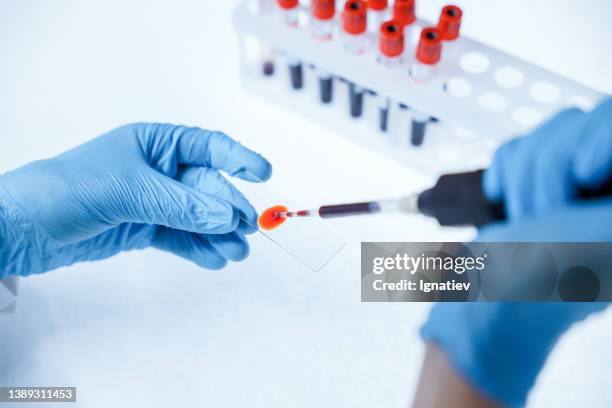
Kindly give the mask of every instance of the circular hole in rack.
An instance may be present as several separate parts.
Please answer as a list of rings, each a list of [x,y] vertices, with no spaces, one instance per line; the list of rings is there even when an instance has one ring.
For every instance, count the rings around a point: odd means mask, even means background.
[[[577,95],[570,98],[564,103],[568,107],[575,107],[580,109],[584,111],[590,111],[595,106],[594,102],[590,99],[586,97]]]
[[[541,103],[551,103],[558,99],[560,95],[560,92],[557,86],[548,82],[544,81],[539,81],[532,84],[529,89],[529,93],[534,100]]]
[[[478,97],[477,102],[480,108],[487,111],[495,113],[499,113],[506,109],[507,103],[505,99],[502,95],[495,93],[484,93]]]
[[[536,125],[541,122],[542,118],[542,114],[537,110],[533,108],[527,107],[518,107],[513,113],[513,117],[514,121],[520,125],[527,127],[532,127]]]
[[[524,82],[525,78],[522,72],[514,67],[509,66],[505,66],[500,68],[496,71],[494,76],[496,81],[498,85],[504,88],[509,89],[515,88],[519,86]]]
[[[462,55],[460,59],[459,63],[462,69],[466,72],[470,74],[481,74],[487,71],[490,66],[490,62],[489,58],[485,55],[479,52],[472,51]]]
[[[448,80],[444,85],[444,90],[447,94],[456,98],[462,99],[466,98],[470,96],[472,92],[472,87],[468,81],[462,78],[455,77]]]

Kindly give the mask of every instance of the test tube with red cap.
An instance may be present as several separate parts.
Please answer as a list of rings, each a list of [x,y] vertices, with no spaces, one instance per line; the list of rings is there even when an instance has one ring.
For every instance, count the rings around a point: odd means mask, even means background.
[[[281,15],[284,22],[289,28],[298,28],[298,22],[299,0],[277,0]],[[288,55],[284,55],[288,66],[292,88],[297,90],[303,88],[303,67],[301,61]]]
[[[299,0],[277,0],[277,3],[280,9],[281,15],[286,25],[296,27],[298,26],[298,18],[299,4]]]
[[[426,27],[421,32],[415,56],[416,60],[412,67],[411,74],[415,80],[422,82],[430,79],[434,74],[436,64],[440,61],[442,50],[442,37],[440,31],[434,27]],[[426,127],[431,120],[430,116],[420,112],[412,110],[411,138],[411,143],[416,146],[422,145],[424,139]]]
[[[312,15],[311,24],[313,36],[319,40],[325,41],[330,40],[332,36],[333,20],[335,13],[335,0],[311,0],[311,9]]]
[[[311,0],[311,6],[312,16],[311,23],[313,36],[320,41],[328,41],[332,38],[333,20],[335,13],[335,0]],[[318,67],[316,69],[319,82],[319,89],[320,101],[325,104],[330,103],[333,96],[333,77],[330,73]]]
[[[391,20],[383,23],[379,29],[379,62],[389,68],[393,68],[402,64],[402,56],[404,49],[404,42],[403,25],[395,20]],[[386,132],[388,125],[388,119],[390,103],[390,99],[382,95],[379,95],[379,127],[381,131]]]
[[[458,38],[460,34],[460,30],[462,18],[462,10],[458,6],[452,5],[448,5],[442,8],[437,27],[444,41],[452,41]]]
[[[260,42],[258,51],[259,55],[259,63],[261,67],[261,73],[265,76],[272,76],[275,71],[275,53],[272,47],[268,43]],[[269,14],[274,10],[275,0],[251,0],[250,5],[254,14]]]
[[[388,19],[389,13],[388,0],[367,0],[367,8],[368,6],[367,18],[368,22],[367,23],[369,31],[376,33],[379,29],[381,25],[384,21]]]
[[[435,71],[435,67],[440,60],[442,51],[442,36],[439,30],[435,27],[426,27],[421,32],[415,55],[415,61],[412,67],[411,72],[412,77],[418,81],[425,81],[431,78]]]
[[[362,0],[349,0],[345,2],[342,18],[342,24],[344,35],[344,48],[349,52],[356,54],[362,54],[367,48],[367,4]],[[363,110],[363,96],[366,89],[349,81],[349,105],[350,115],[355,118],[361,117]]]
[[[412,35],[412,31],[415,26],[416,17],[415,10],[415,0],[395,0],[393,6],[392,19],[397,22],[403,26],[403,31],[405,39],[406,48],[410,47]]]
[[[415,6],[415,0],[395,0],[393,7],[393,12],[392,16],[394,20],[403,25],[408,26],[412,24],[416,21]]]

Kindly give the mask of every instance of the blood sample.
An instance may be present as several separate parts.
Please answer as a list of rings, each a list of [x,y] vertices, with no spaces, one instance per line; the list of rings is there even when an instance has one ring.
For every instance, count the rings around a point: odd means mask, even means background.
[[[345,49],[350,52],[356,54],[361,54],[366,50],[367,44],[367,38],[366,34],[367,26],[367,4],[362,0],[350,0],[345,2],[342,18],[343,22],[344,40]],[[363,97],[364,89],[353,83],[349,83],[349,105],[350,115],[355,118],[361,117],[363,110]]]
[[[411,73],[414,79],[420,82],[429,80],[434,74],[434,68],[441,58],[442,46],[442,36],[437,28],[427,27],[422,30],[416,53],[416,61],[412,68]],[[427,123],[431,121],[430,116],[414,110],[412,114],[411,135],[411,143],[415,146],[420,146],[423,142]]]
[[[393,14],[392,19],[405,26],[411,25],[412,23],[416,21],[415,6],[415,0],[395,0],[393,8]]]
[[[275,72],[275,55],[274,51],[270,45],[266,43],[260,42],[260,46],[258,51],[259,55],[259,62],[261,69],[261,73],[265,76],[272,76]],[[274,9],[275,1],[273,0],[251,0],[252,11],[256,14],[268,14]]]
[[[343,24],[343,30],[345,34],[344,39],[345,48],[352,53],[360,54],[364,52],[367,46],[367,38],[366,34],[367,26],[367,8],[366,3],[362,0],[350,0],[345,2],[344,11],[342,16]]]
[[[350,114],[352,118],[360,118],[363,112],[363,107],[364,93],[365,89],[360,86],[353,83],[349,83],[349,104]]]
[[[415,6],[415,0],[395,0],[393,7],[392,19],[403,26],[403,31],[406,48],[411,47],[413,30],[416,24],[412,24],[416,21]]]
[[[413,110],[412,116],[411,129],[411,144],[415,146],[419,146],[423,144],[427,124],[431,121],[429,116]]]
[[[412,68],[411,73],[414,79],[418,81],[424,81],[429,79],[433,74],[434,68],[441,58],[442,46],[442,37],[438,29],[433,27],[427,27],[422,30],[416,52],[416,61]]]
[[[292,57],[287,56],[285,57],[289,69],[290,79],[291,85],[293,89],[298,90],[303,87],[303,67],[302,63],[298,60]]]
[[[332,37],[332,24],[335,13],[335,0],[312,0],[312,11],[313,19],[311,20],[313,37],[321,41],[329,41]],[[319,89],[320,99],[322,103],[326,104],[331,102],[333,95],[333,76],[328,72],[317,68],[319,84]]]
[[[289,27],[293,28],[297,28],[298,24],[298,12],[299,0],[276,0],[282,14],[284,23]],[[290,81],[292,88],[297,90],[303,88],[303,70],[302,63],[298,60],[286,54],[285,56],[289,70]]]
[[[281,224],[285,222],[286,218],[285,216],[280,216],[279,213],[286,213],[289,209],[286,207],[281,205],[277,205],[267,209],[259,215],[258,223],[261,228],[267,230],[271,230],[277,227]]]
[[[379,34],[379,42],[380,62],[387,66],[395,66],[401,64],[401,56],[404,50],[404,44],[403,25],[395,20],[384,22],[380,27]]]
[[[331,102],[333,98],[333,78],[332,74],[326,71],[317,68],[319,83],[319,90],[320,100],[322,103],[327,104]]]
[[[274,75],[275,70],[274,61],[271,59],[265,58],[263,63],[262,64],[262,72],[264,76],[270,76]]]
[[[388,0],[367,0],[368,13],[367,14],[369,32],[370,31],[376,34],[379,29],[381,24],[387,19],[388,13]]]
[[[311,22],[313,35],[316,39],[324,41],[331,39],[332,35],[332,23],[335,13],[335,0],[312,0],[312,12],[313,18]]]
[[[286,25],[291,26],[297,27],[298,23],[298,12],[299,0],[277,0],[277,4],[281,10],[281,14]]]
[[[462,18],[462,11],[459,7],[452,5],[447,5],[442,9],[437,27],[444,41],[451,41],[457,39],[460,33],[461,22]]]
[[[386,66],[390,67],[394,67],[401,64],[401,58],[404,48],[404,42],[403,25],[398,22],[392,20],[384,23],[380,26],[379,41],[379,53],[380,51],[379,61]],[[387,130],[390,101],[387,97],[379,94],[379,127],[381,131],[386,132]]]
[[[383,96],[379,96],[379,128],[382,132],[386,132],[388,128],[388,120],[390,104],[390,99]]]

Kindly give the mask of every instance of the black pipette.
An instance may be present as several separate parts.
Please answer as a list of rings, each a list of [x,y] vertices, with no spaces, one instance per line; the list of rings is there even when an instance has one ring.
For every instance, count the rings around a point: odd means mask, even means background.
[[[342,217],[356,215],[389,212],[396,212],[414,214],[421,214],[436,218],[441,226],[453,226],[470,225],[479,226],[489,223],[506,219],[506,212],[502,203],[492,203],[485,197],[482,186],[483,169],[471,172],[451,174],[441,176],[433,187],[420,193],[416,193],[395,199],[357,203],[322,206],[317,209],[285,212],[278,213],[277,217],[290,217],[319,216],[323,218]],[[579,196],[583,199],[612,196],[612,181],[598,190],[581,191]]]

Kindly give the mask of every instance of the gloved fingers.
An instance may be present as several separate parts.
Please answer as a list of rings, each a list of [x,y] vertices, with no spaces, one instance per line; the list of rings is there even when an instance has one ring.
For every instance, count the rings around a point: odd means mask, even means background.
[[[206,237],[214,249],[223,257],[231,261],[238,262],[246,259],[249,254],[249,246],[247,241],[239,232],[233,232],[228,234],[208,235]]]
[[[594,110],[587,114],[585,126],[581,133],[582,141],[575,153],[575,157],[573,161],[573,174],[579,184],[585,188],[597,188],[612,179],[612,137],[612,97],[598,105]]]
[[[175,254],[183,258],[191,261],[204,268],[208,269],[217,270],[223,268],[227,263],[227,259],[220,254],[204,235],[197,234],[165,227],[160,227],[157,232],[152,242],[153,247]]]
[[[529,211],[529,207],[531,203],[525,196],[525,190],[529,189],[529,184],[532,180],[526,177],[526,173],[530,171],[531,163],[526,159],[527,153],[525,150],[525,138],[512,140],[499,148],[495,155],[494,161],[491,166],[485,173],[483,183],[485,194],[492,202],[503,202],[507,213],[510,219],[520,218],[524,214]]]
[[[209,194],[202,192],[152,170],[148,174],[137,175],[135,181],[126,187],[131,190],[127,192],[119,191],[120,200],[119,207],[120,221],[160,225],[179,230],[200,233],[227,233],[235,230],[239,222],[239,214],[229,202]]]
[[[512,140],[499,148],[489,169],[484,174],[483,187],[486,195],[493,201],[504,201],[510,218],[519,218],[539,210],[567,202],[572,193],[573,188],[568,181],[567,170],[571,166],[569,162],[572,152],[564,152],[574,144],[566,142],[575,132],[585,114],[577,109],[568,109],[560,113],[525,137]]]
[[[225,171],[231,175],[253,182],[265,181],[270,178],[272,170],[271,164],[259,154],[245,147],[230,138],[222,132],[204,130],[199,128],[161,124],[145,124],[145,131],[139,133],[140,143],[153,167],[160,168],[158,161],[162,163],[161,168],[167,174],[172,174],[177,165],[210,167],[219,170]]]
[[[530,146],[525,146],[528,150],[527,156],[532,165],[532,171],[528,176],[532,183],[532,188],[524,190],[525,200],[531,201],[531,208],[534,212],[538,212],[561,206],[570,202],[575,195],[576,187],[571,174],[571,163],[576,144],[575,139],[580,136],[584,123],[585,113],[577,108],[571,108],[560,112],[546,123],[534,131],[529,138],[532,142]]]
[[[257,220],[258,214],[251,204],[237,188],[217,171],[209,168],[201,167],[182,167],[177,175],[177,179],[188,186],[221,199],[230,203],[239,211],[240,220],[238,231],[245,233],[252,233],[256,231]]]

